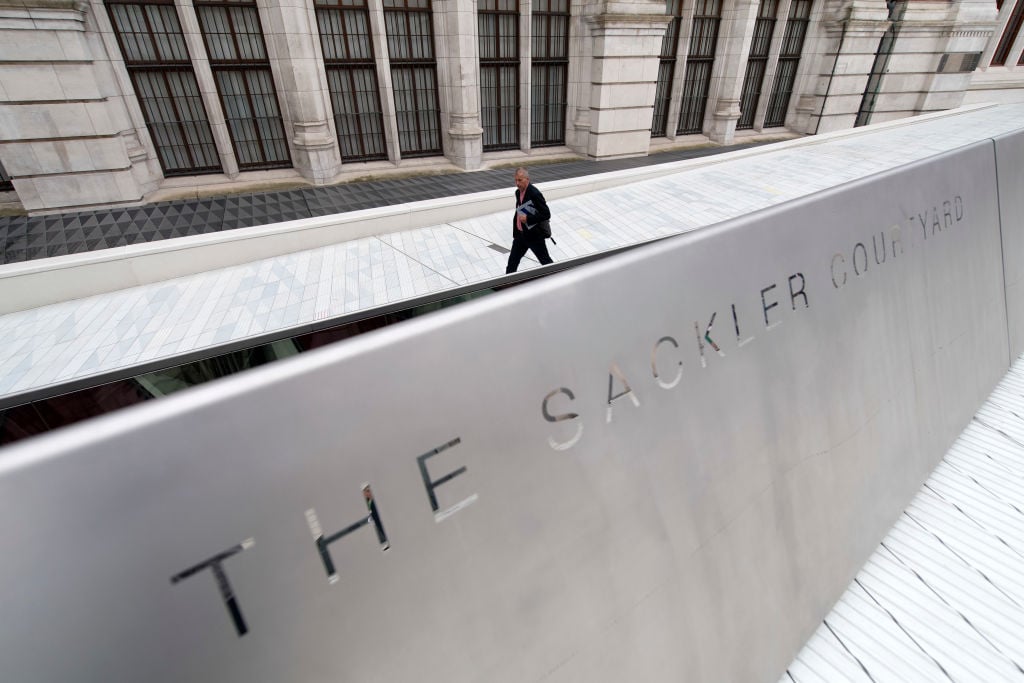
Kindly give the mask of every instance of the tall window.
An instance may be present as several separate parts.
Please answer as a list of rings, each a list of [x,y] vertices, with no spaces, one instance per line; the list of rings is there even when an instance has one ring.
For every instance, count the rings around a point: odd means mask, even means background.
[[[745,74],[740,103],[741,115],[737,123],[737,129],[753,129],[754,119],[760,99],[773,31],[775,26],[778,0],[760,0],[759,8]]]
[[[687,60],[687,68],[684,82],[680,115],[676,134],[700,133],[702,130],[717,42],[721,13],[722,0],[697,0]]]
[[[430,0],[384,0],[384,11],[401,154],[407,157],[441,154],[441,148],[436,59],[432,31],[432,16]]]
[[[993,66],[1004,66],[1012,46],[1024,22],[1024,0],[1017,0],[996,49],[993,54],[990,64]],[[1022,53],[1021,61],[1024,62],[1024,53]]]
[[[386,158],[384,130],[366,0],[315,0],[317,20],[341,154],[344,160],[366,160]]]
[[[239,168],[245,170],[287,167],[291,165],[290,157],[256,5],[250,0],[226,0],[222,2],[197,2],[196,8]]]
[[[765,127],[783,126],[789,105],[808,24],[812,0],[792,0],[779,57],[777,71],[766,115]]]
[[[533,4],[533,11],[531,19],[531,54],[532,58],[531,89],[531,147],[537,147],[564,144],[565,140],[569,31],[569,0],[536,0]]]
[[[123,2],[108,0],[107,9],[130,77],[163,172],[168,176],[219,172],[221,168],[208,119],[190,60],[173,0],[146,2]]]
[[[483,144],[485,150],[508,149],[517,147],[519,143],[519,113],[518,90],[519,74],[518,21],[518,0],[479,0],[478,16]]]
[[[661,48],[657,86],[655,98],[651,133],[652,137],[662,137],[666,135],[668,111],[671,94],[671,86],[674,76],[674,71],[677,59],[679,29],[681,25],[682,0],[667,0],[667,14],[673,17],[666,29]]]

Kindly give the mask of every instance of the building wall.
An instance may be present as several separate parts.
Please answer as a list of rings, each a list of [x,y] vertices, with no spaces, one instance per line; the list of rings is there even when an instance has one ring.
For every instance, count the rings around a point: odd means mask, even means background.
[[[128,114],[125,100],[111,70],[112,62],[88,6],[64,0],[47,0],[0,8],[0,158],[25,209],[72,208],[140,201],[147,190],[155,188],[158,180],[147,160],[146,140],[140,138]]]
[[[482,167],[498,148],[526,157],[551,148],[596,159],[647,154],[653,141],[660,146],[708,140],[727,145],[746,130],[756,133],[778,128],[809,135],[950,108],[969,102],[1024,100],[1023,43],[1015,2],[980,1],[884,3],[880,0],[687,0],[677,7],[681,20],[673,34],[663,0],[494,0],[517,16],[518,79],[501,98],[516,93],[516,107],[501,114],[518,125],[511,143],[495,146],[486,129],[491,116],[481,63],[480,12],[488,3],[454,0],[367,0],[367,43],[372,49],[373,79],[379,90],[380,154],[354,157],[339,141],[345,123],[337,115],[314,0],[257,0],[253,11],[263,43],[270,118],[279,117],[278,154],[263,164],[250,160],[238,128],[262,108],[257,104],[239,114],[217,88],[226,70],[238,67],[211,56],[195,0],[155,0],[173,9],[187,54],[170,68],[194,73],[193,111],[207,137],[208,163],[176,166],[159,147],[165,134],[154,129],[133,77],[161,65],[128,60],[104,0],[5,0],[0,10],[0,159],[23,206],[32,213],[141,202],[171,175],[209,174],[209,183],[262,178],[252,172],[273,168],[272,175],[325,185],[372,157],[399,168],[420,155],[470,170]],[[403,61],[387,36],[388,12],[408,4],[429,12],[434,83],[416,92],[412,111],[394,80]],[[746,81],[758,17],[774,9],[760,87]],[[538,47],[532,31],[544,24],[566,34],[564,47]],[[406,151],[409,120],[436,136],[421,149]],[[664,135],[650,135],[657,95],[667,96]],[[537,96],[547,84],[550,98],[564,98],[564,108],[537,109]],[[670,47],[676,55],[672,77],[659,85],[659,70]],[[537,24],[539,12],[569,13],[564,23]],[[554,67],[537,50],[563,50]],[[537,116],[551,116],[551,125],[537,127]],[[757,109],[741,122],[745,107]]]

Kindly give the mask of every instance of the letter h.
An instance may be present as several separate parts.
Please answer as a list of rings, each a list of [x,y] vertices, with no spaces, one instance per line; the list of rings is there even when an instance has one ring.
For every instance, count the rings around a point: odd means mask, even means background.
[[[388,550],[390,546],[369,484],[364,484],[362,490],[368,513],[366,517],[362,518],[330,536],[325,537],[314,509],[310,509],[306,511],[307,522],[313,536],[330,584],[336,583],[339,579],[328,546],[349,534],[372,522],[374,526],[382,551]]]

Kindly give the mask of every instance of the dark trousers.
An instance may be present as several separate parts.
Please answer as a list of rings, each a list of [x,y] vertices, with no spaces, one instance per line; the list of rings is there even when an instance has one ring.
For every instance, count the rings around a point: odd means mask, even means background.
[[[541,264],[549,264],[553,262],[548,252],[545,240],[537,231],[516,231],[507,263],[506,273],[513,273],[517,271],[520,261],[528,249],[535,255]]]

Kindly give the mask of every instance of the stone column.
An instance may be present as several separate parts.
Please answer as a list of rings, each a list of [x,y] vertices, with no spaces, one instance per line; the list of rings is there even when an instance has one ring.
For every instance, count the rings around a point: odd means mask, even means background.
[[[133,164],[123,132],[132,129],[120,99],[108,100],[108,91],[117,84],[102,83],[102,71],[96,71],[94,48],[102,49],[102,42],[90,45],[89,36],[89,5],[68,0],[7,0],[0,14],[0,156],[24,208],[30,212],[77,209],[139,202],[145,190],[133,172]],[[146,158],[136,146],[135,160],[144,165]],[[150,174],[143,167],[141,176],[146,179]]]
[[[759,5],[758,0],[737,0],[723,13],[715,62],[717,76],[711,80],[717,87],[709,103],[712,113],[708,136],[714,143],[729,144],[734,139],[736,124],[741,114],[740,105],[743,83]]]
[[[648,153],[661,43],[670,18],[665,13],[665,3],[658,0],[607,0],[591,6],[593,13],[586,17],[592,39],[592,56],[590,110],[590,132],[586,152],[589,157],[602,158],[644,155]]]
[[[471,0],[434,0],[433,12],[437,57],[442,136],[445,155],[451,162],[462,169],[471,170],[481,168],[483,132],[481,123],[479,79],[479,50],[477,35],[476,3]]]
[[[394,94],[387,43],[385,18],[382,3],[378,2],[370,2],[369,7],[371,34],[375,59],[375,67],[380,90],[384,130],[388,159],[395,164],[401,161],[401,154]]]
[[[587,154],[592,127],[590,106],[591,102],[593,61],[593,42],[588,15],[599,12],[600,8],[591,0],[572,0],[570,7],[570,27],[569,62],[567,92],[567,107],[566,146],[580,154]],[[528,54],[530,47],[529,40],[530,14],[527,8],[524,35],[525,44],[521,53]],[[530,94],[527,89],[523,102],[530,102]]]
[[[532,98],[531,92],[532,76],[531,30],[532,22],[531,16],[532,7],[531,0],[519,0],[519,53],[520,57],[519,90],[519,137],[520,149],[525,153],[529,153],[531,146],[531,110],[530,105]]]
[[[319,34],[310,0],[259,0],[258,4],[272,70],[287,133],[291,132],[290,144],[293,166],[304,178],[317,185],[330,182],[341,171],[341,159],[336,136],[330,120],[332,109],[324,75],[325,70],[319,44]]]

